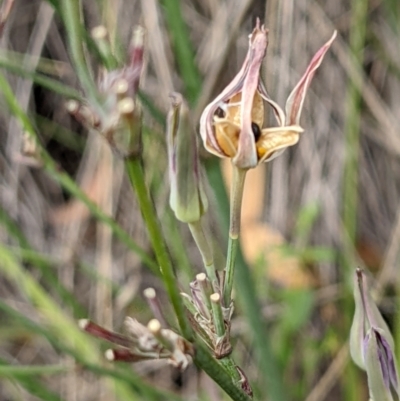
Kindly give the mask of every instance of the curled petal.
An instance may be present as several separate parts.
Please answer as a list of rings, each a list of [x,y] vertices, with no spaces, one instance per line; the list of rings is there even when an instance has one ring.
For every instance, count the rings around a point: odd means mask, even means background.
[[[289,96],[286,105],[286,125],[299,125],[300,117],[306,94],[307,91],[315,72],[320,65],[326,53],[330,47],[332,43],[336,37],[338,31],[334,31],[334,32],[330,40],[321,47],[314,56],[307,68],[305,73]]]
[[[263,129],[261,137],[257,144],[257,148],[258,156],[261,162],[266,162],[271,160],[280,155],[287,147],[295,145],[299,139],[299,134],[304,131],[301,127],[297,126],[286,126],[282,127],[278,127]]]
[[[252,125],[252,115],[254,99],[256,96],[260,80],[260,70],[262,62],[264,58],[268,42],[267,37],[268,31],[263,27],[259,28],[259,23],[251,35],[250,56],[250,62],[248,71],[244,79],[241,102],[241,130],[239,138],[237,153],[233,160],[234,164],[241,168],[253,168],[258,164],[258,160]]]
[[[200,118],[200,133],[205,147],[209,152],[221,157],[228,157],[221,148],[215,135],[213,127],[214,123],[214,116],[218,108],[224,109],[225,106],[233,96],[240,92],[243,82],[244,76],[248,68],[249,62],[249,51],[241,69],[228,86],[209,104],[205,108]]]

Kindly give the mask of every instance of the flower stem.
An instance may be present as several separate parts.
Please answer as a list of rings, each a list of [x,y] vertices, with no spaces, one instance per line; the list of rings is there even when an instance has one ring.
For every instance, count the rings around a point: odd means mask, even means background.
[[[223,316],[222,308],[221,303],[221,297],[219,293],[215,293],[210,296],[213,318],[214,323],[215,331],[218,337],[222,338],[226,335],[225,324]],[[226,370],[231,377],[234,383],[237,384],[240,379],[240,376],[236,368],[236,365],[231,357],[229,355],[219,359],[220,363]]]
[[[132,185],[135,190],[143,217],[148,230],[149,235],[156,257],[161,269],[165,285],[179,323],[183,336],[188,340],[192,339],[192,331],[187,322],[182,301],[173,271],[171,262],[162,235],[161,228],[159,224],[154,206],[150,198],[144,179],[143,169],[140,160],[132,158],[125,161],[127,171]],[[201,340],[195,341],[196,349],[195,363],[208,374],[214,380],[236,401],[249,401],[250,399],[239,387],[233,384],[238,382],[238,373],[234,363],[229,357],[224,359],[219,363],[206,351]]]
[[[144,174],[140,158],[126,159],[125,164],[131,184],[135,191],[143,218],[147,228],[151,243],[155,253],[157,261],[161,270],[164,283],[176,315],[181,330],[184,337],[187,339],[192,339],[192,330],[188,323],[185,315],[184,308],[177,283],[175,278],[171,261],[169,257],[168,253],[157,216],[155,208],[145,183]]]
[[[222,309],[221,304],[221,298],[219,293],[215,293],[210,296],[210,297],[214,323],[215,331],[218,337],[223,337],[225,334],[225,326]]]
[[[214,258],[213,253],[208,240],[204,228],[203,221],[201,218],[199,221],[188,224],[193,237],[200,252],[202,257],[204,266],[206,270],[208,278],[210,279],[214,292],[219,292],[219,284],[214,263]]]
[[[247,170],[233,166],[233,177],[231,189],[230,210],[230,223],[228,245],[226,268],[225,272],[224,297],[224,303],[225,307],[229,307],[231,299],[231,295],[233,286],[234,269],[239,241],[242,202],[245,179]]]
[[[234,379],[230,370],[225,365],[230,362],[224,362],[220,364],[217,360],[212,357],[205,349],[205,348],[200,339],[197,343],[196,350],[196,354],[194,359],[195,363],[203,369],[216,383],[220,385],[223,390],[235,401],[251,401],[251,398],[241,389],[232,383]],[[221,369],[221,365],[225,366]],[[229,358],[223,358],[226,360]],[[236,373],[237,376],[237,370]]]

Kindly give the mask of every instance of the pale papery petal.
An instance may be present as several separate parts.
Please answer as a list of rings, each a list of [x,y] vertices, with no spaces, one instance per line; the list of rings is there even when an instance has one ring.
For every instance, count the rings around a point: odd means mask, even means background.
[[[258,159],[252,126],[252,120],[253,100],[259,85],[260,77],[260,70],[262,62],[264,58],[268,42],[267,37],[268,32],[263,26],[259,29],[259,22],[252,34],[250,50],[250,61],[248,70],[243,83],[241,106],[241,130],[239,138],[237,154],[233,159],[233,163],[240,168],[246,169],[255,167],[258,163]]]
[[[249,49],[241,69],[226,88],[210,103],[205,108],[200,118],[200,134],[207,150],[216,155],[222,157],[227,157],[219,146],[214,134],[213,123],[214,123],[213,118],[216,111],[221,104],[227,103],[230,98],[241,91],[245,75],[246,75],[249,65],[250,47]]]
[[[242,91],[245,79],[253,62],[254,50],[253,44],[257,38],[257,44],[259,41],[260,32],[262,32],[266,41],[267,30],[262,26],[260,30],[260,21],[258,19],[257,24],[251,35],[249,35],[249,48],[245,59],[239,72],[225,89],[209,104],[205,108],[200,118],[200,132],[205,148],[210,152],[220,157],[228,157],[220,146],[215,135],[214,126],[214,115],[219,107],[223,109],[230,99],[240,92]],[[254,147],[253,152],[253,158],[255,151],[255,145],[251,145]],[[249,107],[251,107],[252,103],[251,100]],[[265,48],[263,53],[265,56]]]
[[[294,124],[299,125],[301,113],[307,91],[313,77],[316,71],[320,65],[326,53],[330,47],[337,35],[337,31],[335,31],[329,41],[324,44],[317,52],[309,64],[304,74],[289,96],[286,105],[286,125],[292,125]]]
[[[290,127],[276,127],[264,129],[263,128],[261,137],[257,144],[258,155],[260,159],[260,162],[266,162],[271,160],[280,155],[287,147],[295,145],[299,139],[299,134],[304,131],[301,127],[297,126],[292,126]]]

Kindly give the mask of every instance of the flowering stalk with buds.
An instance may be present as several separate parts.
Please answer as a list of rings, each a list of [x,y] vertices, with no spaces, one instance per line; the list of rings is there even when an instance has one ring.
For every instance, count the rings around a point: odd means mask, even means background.
[[[174,93],[171,97],[171,106],[167,120],[167,139],[169,159],[170,193],[170,205],[177,219],[188,224],[192,234],[203,260],[203,264],[207,274],[201,273],[197,275],[195,280],[190,283],[190,295],[182,293],[192,326],[215,356],[227,370],[237,385],[244,388],[241,383],[241,378],[235,364],[229,356],[232,350],[230,342],[230,324],[233,308],[225,308],[222,299],[221,291],[223,279],[218,276],[214,264],[214,258],[206,224],[202,217],[207,207],[207,200],[204,192],[198,155],[197,142],[187,106],[180,94]],[[246,381],[246,388],[251,388]]]
[[[103,72],[95,94],[82,103],[72,102],[67,105],[70,112],[89,128],[100,133],[123,160],[137,199],[161,273],[162,278],[180,328],[180,335],[170,328],[159,307],[154,290],[146,290],[145,295],[156,318],[145,326],[130,318],[125,319],[128,335],[117,334],[86,320],[80,323],[86,332],[114,343],[117,347],[106,352],[107,359],[135,362],[139,360],[162,358],[183,370],[193,358],[206,372],[213,372],[216,381],[235,399],[246,399],[253,394],[244,372],[231,359],[232,346],[230,340],[231,320],[234,308],[232,294],[236,253],[239,243],[241,206],[246,172],[260,163],[272,160],[286,148],[297,143],[302,129],[299,124],[300,116],[306,93],[315,72],[334,39],[335,35],[316,53],[303,76],[287,100],[286,113],[270,98],[260,78],[260,70],[267,46],[267,30],[258,22],[249,39],[249,49],[241,70],[223,92],[205,108],[200,120],[200,133],[206,149],[217,156],[231,158],[233,165],[233,183],[231,191],[229,241],[225,266],[216,266],[207,225],[203,218],[207,205],[198,154],[197,143],[189,110],[182,96],[176,93],[171,95],[171,106],[167,122],[167,136],[170,183],[170,205],[177,219],[188,224],[201,255],[206,274],[201,272],[190,285],[190,295],[181,292],[175,278],[172,263],[167,250],[156,211],[145,182],[141,154],[142,113],[137,94],[143,65],[144,35],[141,27],[135,30],[129,54],[129,64],[117,70],[104,29],[96,29],[93,33],[100,55],[107,60],[108,71]],[[277,123],[276,127],[264,127],[264,105],[272,107]],[[205,351],[205,347],[212,351],[214,359]]]
[[[200,133],[207,150],[218,156],[231,158],[233,165],[233,182],[231,190],[229,239],[226,264],[223,274],[217,276],[210,244],[205,233],[201,218],[205,209],[204,195],[196,148],[196,140],[192,139],[192,130],[186,105],[179,94],[172,95],[172,105],[168,117],[168,142],[170,181],[171,185],[170,204],[178,219],[189,224],[191,231],[202,256],[207,275],[199,274],[191,284],[191,296],[183,294],[185,304],[189,312],[191,322],[217,358],[221,359],[238,384],[242,376],[229,357],[232,350],[229,338],[231,317],[233,312],[232,290],[237,249],[239,245],[241,206],[246,174],[249,168],[254,168],[261,162],[272,160],[287,147],[296,144],[303,129],[299,125],[300,116],[306,92],[313,76],[335,37],[336,31],[332,37],[315,55],[303,76],[287,100],[286,114],[269,96],[260,78],[260,70],[267,46],[267,30],[258,22],[249,39],[249,49],[241,70],[223,92],[205,108],[200,120]],[[272,107],[278,123],[278,127],[264,127],[264,103]],[[246,379],[244,384],[242,388],[249,388]]]
[[[143,29],[136,28],[130,51],[129,64],[122,69],[114,69],[112,61],[108,65],[111,69],[103,73],[98,84],[98,93],[89,97],[86,102],[79,103],[72,101],[67,104],[69,111],[89,129],[99,132],[108,142],[117,156],[122,157],[131,183],[137,197],[138,202],[161,273],[162,278],[180,328],[181,335],[169,328],[166,320],[161,312],[155,292],[151,288],[144,292],[156,319],[151,320],[146,327],[131,318],[126,319],[127,335],[122,335],[103,328],[88,320],[80,321],[81,328],[93,336],[109,341],[118,347],[106,351],[106,357],[111,360],[134,362],[142,360],[163,358],[176,367],[184,369],[192,360],[214,379],[224,390],[236,400],[249,400],[248,396],[250,387],[244,375],[228,357],[220,364],[211,356],[198,333],[193,331],[196,325],[190,325],[195,319],[187,315],[176,279],[155,208],[145,181],[141,151],[141,110],[137,95],[143,62]],[[208,324],[212,351],[217,350],[222,355],[229,346],[229,325],[224,321],[226,314],[220,302],[219,279],[215,271],[213,255],[201,217],[207,208],[207,200],[201,185],[201,176],[197,156],[197,145],[194,137],[186,137],[181,135],[188,132],[188,109],[180,95],[176,94],[172,96],[173,110],[170,115],[169,145],[170,175],[172,184],[171,205],[178,218],[188,223],[201,252],[208,275],[212,279],[209,283],[208,308],[212,322]],[[103,57],[111,57],[107,36],[103,29],[94,30],[95,40]],[[246,394],[241,389],[248,389]]]
[[[231,82],[204,110],[200,119],[200,132],[205,148],[210,152],[220,157],[231,158],[233,166],[233,178],[231,192],[230,225],[229,240],[225,273],[224,304],[228,307],[231,301],[236,253],[238,246],[240,229],[241,205],[246,172],[250,168],[256,167],[259,163],[269,161],[281,154],[286,148],[297,143],[303,130],[300,126],[300,117],[307,90],[316,71],[336,36],[336,30],[328,42],[319,49],[312,59],[304,74],[289,96],[286,105],[286,113],[281,109],[279,105],[270,98],[260,76],[260,68],[266,52],[268,40],[268,30],[261,26],[259,19],[255,28],[249,38],[249,48],[244,62],[241,69]],[[264,103],[272,108],[278,124],[276,127],[264,127]]]

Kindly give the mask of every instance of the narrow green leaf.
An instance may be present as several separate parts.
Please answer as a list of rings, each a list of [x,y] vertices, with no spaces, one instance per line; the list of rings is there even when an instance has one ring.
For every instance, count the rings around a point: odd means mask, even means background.
[[[197,67],[195,63],[195,53],[190,38],[189,31],[182,15],[181,8],[179,0],[164,0],[162,3],[164,8],[166,20],[171,39],[172,46],[175,54],[177,66],[185,85],[184,95],[190,104],[194,104],[201,90],[201,78]]]
[[[67,372],[69,369],[68,367],[60,365],[35,366],[33,365],[29,366],[11,365],[4,365],[0,364],[0,377],[16,378],[20,378],[32,376],[45,375],[54,375]]]

